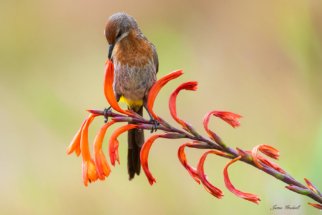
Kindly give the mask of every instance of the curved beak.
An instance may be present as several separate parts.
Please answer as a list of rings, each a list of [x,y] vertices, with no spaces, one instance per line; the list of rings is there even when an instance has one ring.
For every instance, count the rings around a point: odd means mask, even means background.
[[[111,59],[112,55],[112,54],[114,47],[115,44],[111,44],[109,45],[108,54],[108,59]]]

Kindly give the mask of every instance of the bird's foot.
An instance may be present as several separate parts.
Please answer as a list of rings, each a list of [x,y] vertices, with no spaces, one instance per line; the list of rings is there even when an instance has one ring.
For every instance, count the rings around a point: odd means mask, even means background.
[[[104,123],[107,123],[108,121],[108,113],[112,111],[111,109],[112,107],[111,106],[109,107],[104,109]]]

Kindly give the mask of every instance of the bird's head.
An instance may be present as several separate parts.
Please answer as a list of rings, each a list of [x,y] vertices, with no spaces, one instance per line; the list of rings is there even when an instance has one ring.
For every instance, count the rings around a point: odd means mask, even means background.
[[[111,59],[112,54],[114,46],[129,34],[131,30],[138,30],[138,26],[137,23],[134,18],[125,13],[121,12],[118,12],[109,17],[105,29],[105,35],[107,40],[109,44],[109,49],[108,58]]]

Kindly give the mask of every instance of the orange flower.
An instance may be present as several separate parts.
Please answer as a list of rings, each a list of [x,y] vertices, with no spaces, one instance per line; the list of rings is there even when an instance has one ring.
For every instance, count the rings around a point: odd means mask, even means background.
[[[74,152],[75,152],[77,156],[79,156],[81,152],[80,148],[80,144],[81,134],[83,127],[86,121],[87,120],[84,120],[80,128],[77,132],[73,138],[73,139],[68,147],[66,151],[68,155]]]
[[[222,156],[226,155],[224,154],[226,153],[216,150],[211,150],[206,152],[205,152],[200,159],[198,165],[197,169],[199,177],[205,189],[211,194],[217,198],[222,198],[223,194],[221,190],[218,188],[212,185],[207,179],[207,177],[204,172],[204,163],[208,154],[214,154]]]
[[[104,93],[106,98],[108,102],[114,110],[115,110],[126,115],[132,115],[132,113],[130,111],[126,110],[124,110],[119,106],[114,94],[113,86],[114,78],[114,66],[112,61],[110,60],[108,60],[106,64],[106,69],[104,81]]]
[[[118,151],[118,149],[119,143],[117,139],[119,135],[127,131],[138,127],[138,125],[134,124],[128,124],[126,125],[121,127],[115,130],[111,136],[109,142],[109,150],[110,160],[113,166],[115,166],[115,161],[116,161],[120,164],[119,156]]]
[[[92,158],[91,157],[89,149],[88,136],[88,130],[89,126],[96,116],[99,116],[91,113],[85,122],[81,134],[80,142],[81,146],[81,151],[83,160],[82,164],[83,168],[83,177],[84,185],[87,186],[88,184],[88,182],[96,181],[98,177],[96,170],[95,165]]]
[[[178,157],[181,163],[186,169],[188,172],[197,183],[200,184],[199,176],[197,170],[189,165],[187,161],[187,159],[184,150],[187,145],[189,147],[194,145],[191,143],[186,143],[182,145],[181,145],[178,150]]]
[[[115,123],[115,121],[110,121],[102,126],[99,132],[96,136],[94,142],[95,162],[99,179],[104,180],[110,173],[110,168],[107,162],[104,154],[102,150],[102,145],[103,141],[106,131],[108,128],[109,127]]]
[[[159,119],[159,118],[153,111],[153,107],[156,97],[163,86],[169,82],[169,81],[174,79],[182,75],[183,73],[183,71],[181,70],[177,70],[167,75],[156,81],[154,85],[151,88],[148,95],[147,108],[148,110],[154,118],[155,119]]]
[[[271,146],[263,144],[262,145],[258,145],[253,148],[251,153],[252,155],[253,160],[256,166],[262,169],[263,167],[260,163],[258,157],[258,151],[260,151],[266,155],[274,159],[278,159],[279,155],[279,151]]]
[[[321,204],[309,203],[308,204],[320,210],[322,210],[322,205]]]
[[[239,197],[243,198],[247,200],[255,203],[258,204],[260,200],[258,196],[250,193],[246,193],[236,189],[232,184],[229,178],[228,173],[228,167],[233,163],[242,158],[239,156],[229,162],[225,167],[224,170],[224,178],[225,184],[228,190],[229,190],[233,193]]]
[[[176,104],[177,95],[178,95],[181,90],[189,90],[193,91],[197,90],[197,82],[188,82],[181,84],[171,95],[169,101],[169,107],[171,115],[176,122],[182,125],[183,128],[188,129],[187,124],[186,122],[177,117]]]

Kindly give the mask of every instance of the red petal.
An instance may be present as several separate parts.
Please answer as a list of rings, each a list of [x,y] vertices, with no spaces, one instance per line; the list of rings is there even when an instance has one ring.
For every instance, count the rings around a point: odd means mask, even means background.
[[[156,139],[162,136],[162,135],[157,134],[152,136],[147,140],[146,141],[143,145],[141,149],[140,155],[140,159],[142,167],[147,177],[150,184],[151,185],[156,182],[155,178],[152,175],[152,174],[149,169],[148,164],[148,158],[150,149],[152,145]]]
[[[260,155],[257,156],[257,157],[260,162],[270,167],[283,174],[286,173],[279,165],[273,162],[272,162]]]
[[[271,146],[263,144],[262,145],[258,145],[253,148],[252,151],[252,157],[254,162],[256,166],[262,169],[263,167],[260,163],[258,157],[259,157],[258,152],[259,151],[260,151],[270,157],[274,159],[278,159],[279,155],[279,151]]]
[[[197,88],[197,82],[188,82],[181,84],[171,95],[169,101],[169,107],[171,115],[175,121],[182,125],[185,128],[187,128],[186,123],[187,125],[187,123],[177,117],[176,104],[177,95],[178,95],[181,90],[188,90],[195,91]]]
[[[174,79],[182,75],[183,74],[182,70],[177,70],[163,77],[157,81],[155,83],[151,88],[148,95],[147,108],[148,110],[156,120],[158,117],[153,111],[153,107],[156,97],[163,86],[169,82],[169,81]]]
[[[181,145],[178,150],[178,157],[181,163],[186,169],[188,172],[197,183],[200,184],[199,176],[197,170],[189,165],[187,161],[186,156],[184,150],[184,149],[187,145],[189,147],[193,145],[194,144],[188,143],[184,143],[186,144]]]
[[[322,210],[322,205],[321,204],[309,203],[308,204],[320,210]]]
[[[112,61],[110,60],[108,60],[106,64],[106,69],[104,81],[104,93],[107,100],[113,109],[121,113],[128,115],[132,115],[132,113],[130,111],[126,110],[124,110],[119,106],[114,94],[113,86],[114,78],[114,66]]]
[[[220,118],[229,124],[233,127],[234,127],[234,128],[239,126],[240,124],[238,120],[239,119],[241,118],[241,115],[236,114],[231,112],[219,111],[213,111],[208,113],[209,114],[213,114],[215,116]]]
[[[84,120],[80,128],[77,132],[73,138],[73,139],[67,149],[67,153],[68,155],[74,152],[74,150],[76,154],[78,157],[81,151],[80,150],[80,145],[81,133],[84,125],[86,121],[87,120]]]
[[[233,163],[242,158],[239,156],[229,162],[225,167],[224,170],[224,178],[225,184],[228,190],[229,190],[233,193],[239,197],[243,198],[247,200],[255,203],[258,204],[260,200],[258,196],[250,193],[246,193],[236,189],[232,184],[229,178],[228,173],[228,167]]]
[[[115,165],[115,161],[119,161],[117,162],[120,163],[119,158],[118,149],[119,143],[117,139],[119,135],[127,131],[138,127],[138,125],[132,124],[128,124],[126,125],[121,127],[115,130],[111,136],[109,142],[109,150],[110,160],[113,166]]]
[[[210,138],[214,140],[216,142],[220,144],[222,144],[222,142],[218,135],[209,129],[209,120],[212,115],[214,115],[214,112],[216,111],[210,111],[212,112],[208,112],[204,117],[203,121],[203,125]]]
[[[102,126],[99,132],[96,136],[94,142],[95,161],[96,166],[99,178],[102,180],[110,174],[110,168],[107,162],[104,154],[102,151],[102,145],[103,141],[106,131],[108,128],[109,127],[115,123],[114,121],[110,121]]]
[[[222,154],[222,152],[215,150],[210,150],[212,151],[208,151],[203,154],[199,161],[197,169],[199,177],[205,189],[211,194],[216,197],[220,199],[223,195],[222,191],[218,188],[212,185],[207,179],[207,177],[204,172],[204,163],[206,158],[208,154]]]

